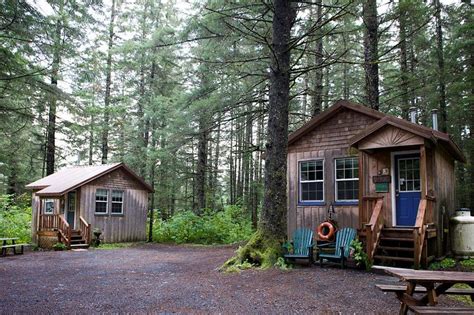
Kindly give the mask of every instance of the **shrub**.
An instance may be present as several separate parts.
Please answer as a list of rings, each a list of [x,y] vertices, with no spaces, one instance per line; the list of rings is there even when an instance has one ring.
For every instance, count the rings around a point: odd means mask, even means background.
[[[361,242],[357,239],[356,239],[352,241],[351,246],[351,247],[353,251],[353,258],[356,263],[357,266],[364,266],[368,272],[371,269],[372,265],[371,261],[368,258],[368,256],[365,251],[362,242]]]
[[[227,206],[223,211],[217,212],[206,210],[203,215],[199,216],[190,211],[180,211],[166,221],[159,219],[154,221],[153,238],[155,242],[189,243],[200,244],[229,244],[241,241],[246,240],[251,236],[253,232],[250,218],[241,207],[234,206]]]
[[[470,270],[474,270],[474,260],[473,258],[469,258],[471,259],[463,260],[460,262],[461,266],[465,268],[466,269]]]
[[[62,251],[67,249],[66,245],[60,242],[58,242],[53,245],[53,249],[56,251]]]
[[[456,265],[456,260],[455,260],[452,258],[446,258],[438,262],[434,262],[429,265],[429,269],[433,270],[437,270],[454,268]]]
[[[29,197],[25,194],[15,198],[9,195],[0,195],[0,237],[19,237],[19,242],[26,243],[31,242],[31,226],[32,214],[29,199]]]

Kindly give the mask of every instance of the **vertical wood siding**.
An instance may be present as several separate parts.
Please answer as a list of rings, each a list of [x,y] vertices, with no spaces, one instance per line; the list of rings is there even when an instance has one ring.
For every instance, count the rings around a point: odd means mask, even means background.
[[[146,225],[148,201],[148,192],[141,187],[140,183],[131,178],[124,172],[119,169],[81,187],[80,191],[79,206],[81,215],[91,224],[92,229],[97,228],[101,230],[104,241],[109,243],[116,242],[140,241],[146,239]],[[109,190],[108,199],[108,213],[105,215],[95,215],[95,196],[96,190],[101,188]],[[111,189],[116,189],[124,191],[123,206],[123,215],[115,215],[110,213],[111,207]]]
[[[456,205],[455,198],[455,180],[454,161],[452,157],[442,149],[438,147],[434,151],[432,155],[434,161],[432,161],[433,167],[434,180],[432,181],[434,184],[434,190],[436,199],[434,213],[434,219],[437,224],[438,235],[437,242],[438,256],[440,256],[449,249],[450,245],[446,235],[444,235],[444,228],[448,228],[449,224],[448,219],[454,215]]]
[[[32,222],[31,227],[32,239],[32,243],[37,243],[37,236],[39,208],[40,202],[40,198],[36,195],[36,191],[33,191],[32,196]]]

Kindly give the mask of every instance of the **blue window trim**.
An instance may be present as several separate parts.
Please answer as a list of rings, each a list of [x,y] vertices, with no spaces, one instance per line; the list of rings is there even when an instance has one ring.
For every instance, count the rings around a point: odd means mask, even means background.
[[[336,201],[332,204],[335,206],[340,206],[355,205],[359,205],[359,201],[357,200],[353,201]]]
[[[326,204],[326,202],[324,201],[299,201],[298,204],[298,206],[325,206]]]

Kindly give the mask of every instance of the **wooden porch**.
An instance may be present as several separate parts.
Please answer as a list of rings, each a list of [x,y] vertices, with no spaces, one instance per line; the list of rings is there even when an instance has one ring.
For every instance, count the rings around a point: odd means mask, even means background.
[[[79,218],[79,228],[74,230],[70,226],[62,214],[40,214],[39,216],[37,233],[45,231],[50,231],[57,232],[58,242],[65,244],[67,248],[87,248],[91,243],[91,226],[81,215]]]
[[[433,218],[433,211],[435,203],[435,198],[431,196],[426,196],[420,200],[415,225],[412,227],[387,227],[384,220],[383,210],[383,197],[373,196],[363,196],[360,208],[360,223],[359,236],[365,240],[367,256],[373,262],[384,264],[411,265],[415,268],[426,267],[430,261],[434,259],[435,245],[433,241],[436,239],[437,231]]]

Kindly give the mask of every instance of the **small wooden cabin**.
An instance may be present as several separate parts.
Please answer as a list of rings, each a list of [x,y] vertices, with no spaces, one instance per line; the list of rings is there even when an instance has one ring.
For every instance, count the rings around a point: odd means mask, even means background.
[[[32,190],[32,240],[41,247],[50,247],[58,241],[65,243],[69,247],[86,247],[90,244],[93,230],[97,229],[101,231],[104,242],[116,242],[137,241],[146,240],[146,225],[148,201],[148,194],[153,191],[152,187],[130,169],[123,163],[92,166],[80,166],[63,169],[53,174],[29,184],[26,187]]]
[[[358,230],[359,238],[365,242],[369,257],[378,263],[393,264],[406,264],[418,267],[436,256],[442,255],[447,249],[447,236],[444,232],[455,206],[454,194],[455,190],[454,160],[465,162],[462,152],[449,135],[430,128],[379,112],[349,101],[340,100],[290,135],[288,153],[288,232],[290,236],[297,227],[315,228],[326,219],[328,207],[333,204],[339,228],[352,227]]]

